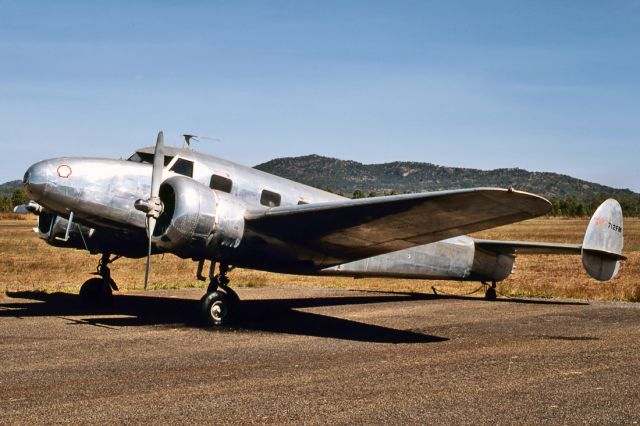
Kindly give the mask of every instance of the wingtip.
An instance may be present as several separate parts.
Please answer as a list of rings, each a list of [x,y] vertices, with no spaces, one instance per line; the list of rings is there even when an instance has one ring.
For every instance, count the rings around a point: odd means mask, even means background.
[[[488,187],[477,189],[489,193],[493,192],[497,194],[505,195],[506,197],[505,201],[511,203],[517,203],[518,208],[531,216],[531,218],[542,216],[547,214],[551,211],[552,205],[550,201],[542,196],[525,191],[515,189],[511,186],[508,188],[494,188]]]

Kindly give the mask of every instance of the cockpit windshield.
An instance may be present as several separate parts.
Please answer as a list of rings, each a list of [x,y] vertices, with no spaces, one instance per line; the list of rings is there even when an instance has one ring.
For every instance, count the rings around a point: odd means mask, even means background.
[[[133,161],[133,162],[153,164],[153,160],[154,154],[142,152],[135,152],[132,156],[128,158],[128,161]],[[173,156],[166,156],[165,154],[164,161],[164,166],[169,164],[173,158]]]

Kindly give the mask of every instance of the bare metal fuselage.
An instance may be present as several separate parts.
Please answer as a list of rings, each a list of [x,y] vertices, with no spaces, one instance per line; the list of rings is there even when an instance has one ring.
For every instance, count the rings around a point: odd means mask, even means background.
[[[270,208],[264,193],[277,198],[279,206],[344,201],[343,197],[224,160],[189,150],[166,148],[163,179],[171,179],[182,204],[184,219],[181,226],[192,226],[194,236],[179,249],[170,250],[159,240],[154,246],[154,253],[169,251],[186,258],[214,260],[242,267],[288,273],[339,275],[362,277],[374,276],[431,279],[482,280],[502,280],[511,273],[514,257],[478,250],[470,237],[462,236],[344,263],[337,259],[323,257],[288,242],[262,236],[242,229],[242,212]],[[140,258],[146,255],[145,213],[134,209],[135,200],[147,198],[150,190],[151,164],[144,161],[153,148],[144,148],[129,160],[64,157],[42,161],[30,167],[24,178],[25,188],[30,197],[42,206],[39,226],[40,236],[56,246],[86,249],[93,253],[108,253]],[[212,220],[217,233],[198,235],[197,225]],[[214,185],[212,176],[231,182],[230,188],[222,190],[209,188]],[[217,213],[209,218],[191,212],[202,210],[204,205]],[[200,184],[196,187],[190,184],[190,179]],[[73,222],[70,227],[68,221],[72,214]]]

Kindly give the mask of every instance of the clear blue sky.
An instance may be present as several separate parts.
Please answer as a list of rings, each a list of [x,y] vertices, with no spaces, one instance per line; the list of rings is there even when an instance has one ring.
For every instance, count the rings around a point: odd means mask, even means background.
[[[66,155],[126,157],[138,147],[154,144],[157,130],[164,129],[168,142],[180,143],[180,134],[188,132],[222,138],[222,143],[201,143],[200,150],[251,166],[278,156],[318,154],[370,163],[409,160],[476,168],[521,167],[529,170],[558,172],[609,185],[640,190],[640,1],[325,1],[42,1],[0,1],[0,142],[3,153],[0,182],[20,178],[29,164],[44,158]]]

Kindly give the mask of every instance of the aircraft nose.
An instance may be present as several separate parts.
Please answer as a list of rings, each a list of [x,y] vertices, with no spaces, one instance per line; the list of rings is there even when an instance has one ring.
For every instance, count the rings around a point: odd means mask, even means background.
[[[50,165],[48,161],[42,161],[32,165],[26,172],[23,179],[23,185],[26,192],[30,199],[37,201],[45,194],[48,181],[48,176],[50,169]]]

